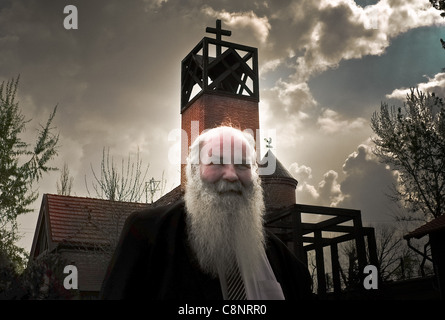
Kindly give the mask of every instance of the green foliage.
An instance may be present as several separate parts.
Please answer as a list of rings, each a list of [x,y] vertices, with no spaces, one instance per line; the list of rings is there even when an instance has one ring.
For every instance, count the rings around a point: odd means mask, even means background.
[[[0,252],[6,257],[8,257],[8,261],[12,263],[15,272],[19,274],[23,272],[26,267],[26,265],[28,258],[28,254],[25,249],[22,248],[15,245],[19,238],[17,233],[5,228],[6,229],[0,229]]]
[[[57,107],[52,112],[45,126],[41,126],[37,134],[37,138],[33,147],[20,138],[30,120],[26,120],[19,107],[16,96],[19,80],[18,78],[0,84],[0,202],[0,248],[4,254],[8,255],[10,260],[18,271],[23,268],[26,260],[26,254],[23,249],[16,247],[15,244],[19,237],[17,230],[17,216],[31,211],[30,206],[38,197],[38,192],[32,189],[32,184],[40,180],[43,174],[56,169],[47,165],[57,154],[58,135],[54,134],[51,125],[55,115]]]
[[[57,153],[58,135],[53,135],[51,125],[56,112],[55,108],[44,127],[39,130],[37,140],[33,150],[29,150],[30,145],[21,140],[20,134],[25,131],[25,127],[28,122],[22,114],[15,99],[18,84],[18,80],[0,84],[0,126],[2,129],[0,132],[0,226],[3,226],[7,222],[13,221],[19,215],[25,213],[30,212],[29,205],[35,201],[38,196],[37,192],[31,190],[32,183],[39,180],[44,172],[56,170],[46,165]],[[19,163],[24,160],[23,164]]]
[[[393,199],[401,202],[410,212],[415,213],[419,212],[423,213],[422,220],[428,220],[444,213],[445,203],[445,107],[443,99],[431,94],[425,94],[418,90],[412,89],[403,107],[389,107],[387,103],[382,103],[380,111],[373,114],[371,121],[371,126],[377,137],[373,140],[376,146],[374,152],[382,161],[398,173],[399,184],[394,189]]]
[[[68,290],[64,288],[63,283],[64,277],[66,276],[63,272],[64,267],[68,264],[65,258],[64,260],[59,253],[53,253],[44,255],[37,260],[33,260],[29,262],[27,268],[20,273],[16,272],[14,267],[14,263],[8,260],[8,255],[4,253],[0,250],[0,300],[49,300],[72,299],[78,294],[78,290]]]

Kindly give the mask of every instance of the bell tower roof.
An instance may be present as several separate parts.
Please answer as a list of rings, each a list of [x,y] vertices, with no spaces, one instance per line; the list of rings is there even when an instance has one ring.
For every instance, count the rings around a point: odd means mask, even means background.
[[[258,102],[259,98],[258,71],[258,53],[256,48],[229,42],[222,40],[222,36],[231,36],[231,31],[222,29],[221,24],[221,20],[216,20],[216,28],[210,27],[206,27],[206,32],[215,34],[216,38],[204,37],[183,60],[181,64],[181,113],[199,96],[203,94],[221,93]]]
[[[272,150],[268,150],[261,161],[259,165],[259,167],[267,167],[270,161],[271,162],[275,163],[275,169],[273,173],[269,175],[267,175],[261,176],[268,179],[274,179],[279,178],[283,179],[294,180],[296,185],[299,183],[297,181],[284,166],[276,157]]]

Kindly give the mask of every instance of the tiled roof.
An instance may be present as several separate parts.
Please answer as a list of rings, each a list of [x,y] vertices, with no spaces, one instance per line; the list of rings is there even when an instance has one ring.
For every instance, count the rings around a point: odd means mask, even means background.
[[[259,163],[259,167],[267,167],[270,160],[271,161],[275,161],[276,164],[274,173],[270,175],[265,175],[261,177],[264,178],[282,178],[296,180],[276,157],[274,153],[270,150],[268,150],[266,154],[264,156],[260,164]]]
[[[92,198],[65,196],[50,194],[46,194],[43,201],[46,201],[46,210],[49,221],[49,232],[50,238],[53,243],[66,243],[90,245],[96,245],[109,244],[110,238],[116,235],[118,237],[127,216],[132,212],[146,208],[150,204],[142,203],[133,203],[112,201]]]
[[[404,236],[405,239],[413,238],[414,237],[418,239],[424,236],[424,235],[428,234],[442,230],[445,230],[445,214],[442,214],[442,215],[421,226],[413,231]]]
[[[153,203],[153,207],[165,206],[169,205],[181,199],[182,199],[183,195],[184,195],[184,191],[181,185],[179,185]]]

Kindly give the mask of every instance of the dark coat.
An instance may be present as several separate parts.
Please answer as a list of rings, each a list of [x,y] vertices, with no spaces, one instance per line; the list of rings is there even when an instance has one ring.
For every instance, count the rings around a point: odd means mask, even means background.
[[[186,236],[184,202],[180,201],[174,205],[152,209],[148,209],[131,214],[125,223],[118,245],[109,265],[103,284],[101,294],[101,299],[126,299],[165,300],[169,299],[182,300],[217,300],[222,299],[222,295],[219,280],[211,277],[200,270],[187,243]],[[286,300],[311,298],[311,279],[308,271],[304,264],[300,262],[278,238],[267,231],[266,253],[277,280],[281,285]]]

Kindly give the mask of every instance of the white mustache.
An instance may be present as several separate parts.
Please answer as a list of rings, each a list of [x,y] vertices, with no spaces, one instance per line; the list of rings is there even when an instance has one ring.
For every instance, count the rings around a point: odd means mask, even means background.
[[[216,192],[220,194],[229,193],[235,193],[241,195],[244,193],[244,188],[241,183],[240,181],[230,182],[223,180],[222,180],[217,183],[216,183],[214,188]]]

